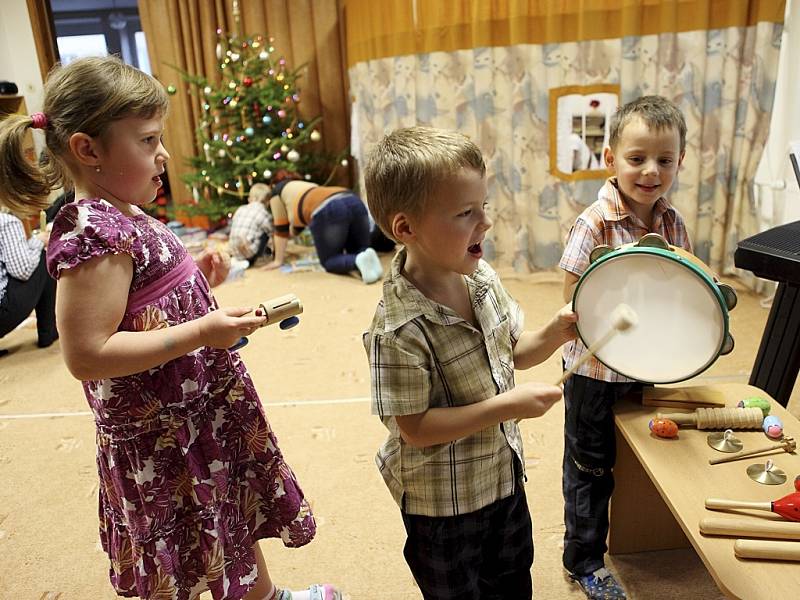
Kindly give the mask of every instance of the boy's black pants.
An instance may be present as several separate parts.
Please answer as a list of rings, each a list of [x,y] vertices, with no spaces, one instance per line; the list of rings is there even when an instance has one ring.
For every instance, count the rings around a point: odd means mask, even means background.
[[[565,531],[563,559],[564,567],[571,573],[579,576],[589,574],[604,566],[604,555],[607,550],[606,540],[609,527],[609,503],[614,487],[613,467],[616,459],[616,446],[613,407],[617,399],[636,389],[641,389],[640,383],[611,383],[573,374],[565,383],[564,393],[565,407],[565,429],[562,486],[565,505],[564,513]]]
[[[401,513],[408,537],[404,549],[404,555],[425,600],[530,600],[532,596],[532,582],[530,572],[533,561],[532,524],[522,481],[518,481],[516,492],[510,497],[497,501],[475,512],[451,517],[430,517]]]

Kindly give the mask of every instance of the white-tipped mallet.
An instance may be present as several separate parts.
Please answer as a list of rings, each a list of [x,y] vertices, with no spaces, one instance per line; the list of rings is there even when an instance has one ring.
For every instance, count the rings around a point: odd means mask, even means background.
[[[560,385],[573,374],[581,366],[593,356],[618,333],[629,329],[636,326],[638,322],[638,317],[635,311],[628,304],[620,303],[615,308],[610,315],[611,327],[604,335],[596,340],[573,366],[569,370],[565,371],[555,385]]]

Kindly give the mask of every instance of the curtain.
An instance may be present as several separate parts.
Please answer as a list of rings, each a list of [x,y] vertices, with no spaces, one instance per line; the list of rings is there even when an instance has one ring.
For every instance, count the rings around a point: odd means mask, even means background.
[[[684,112],[688,128],[686,159],[670,198],[686,219],[698,256],[718,272],[731,273],[736,241],[759,230],[750,186],[769,128],[784,10],[784,0],[585,0],[579,1],[449,0],[444,2],[348,0],[346,17],[350,87],[354,102],[353,123],[361,142],[356,158],[361,158],[384,133],[398,127],[420,124],[457,129],[474,138],[485,154],[494,223],[486,254],[498,266],[525,273],[557,266],[565,237],[576,216],[595,199],[602,180],[562,181],[549,173],[549,89],[569,85],[619,84],[621,104],[645,94],[661,94],[673,100]]]
[[[217,28],[225,34],[240,31],[244,36],[260,34],[273,37],[275,50],[284,57],[291,68],[306,67],[298,84],[303,97],[298,110],[305,119],[322,116],[320,129],[325,150],[335,155],[349,146],[349,103],[347,95],[342,12],[343,0],[239,0],[238,5],[238,23],[234,10],[234,0],[139,0],[139,11],[143,30],[146,37],[152,72],[165,86],[173,85],[178,89],[171,99],[170,113],[165,130],[165,143],[172,157],[168,167],[173,202],[178,204],[192,201],[191,194],[179,177],[187,171],[186,159],[202,151],[196,147],[195,132],[202,110],[196,97],[192,95],[174,66],[193,75],[202,75],[213,81],[219,81],[219,69],[216,57]]]

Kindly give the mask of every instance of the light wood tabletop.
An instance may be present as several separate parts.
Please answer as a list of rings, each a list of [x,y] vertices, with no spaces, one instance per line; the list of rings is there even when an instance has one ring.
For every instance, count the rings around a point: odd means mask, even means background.
[[[800,455],[779,450],[767,456],[752,457],[710,466],[709,459],[725,455],[707,445],[707,436],[715,431],[681,427],[677,439],[661,439],[651,433],[647,425],[657,412],[691,412],[691,410],[643,406],[635,399],[625,399],[615,408],[618,453],[615,471],[616,488],[611,504],[609,553],[622,553],[685,547],[691,543],[722,592],[729,597],[749,600],[797,597],[800,589],[800,562],[739,559],[734,554],[735,536],[706,536],[700,533],[699,522],[708,517],[737,518],[757,523],[771,523],[782,519],[772,512],[738,509],[724,512],[707,510],[704,504],[706,497],[750,501],[773,501],[794,492],[794,478],[800,474]],[[784,435],[800,438],[800,422],[764,392],[747,384],[715,384],[706,386],[710,391],[724,393],[726,406],[735,406],[738,401],[748,397],[757,396],[770,399],[770,414],[778,416],[784,423]],[[787,476],[786,482],[779,485],[764,485],[751,480],[746,471],[749,465],[766,462],[769,457]],[[772,441],[760,429],[734,432],[744,445],[744,451],[769,445]],[[786,542],[800,547],[800,541]]]

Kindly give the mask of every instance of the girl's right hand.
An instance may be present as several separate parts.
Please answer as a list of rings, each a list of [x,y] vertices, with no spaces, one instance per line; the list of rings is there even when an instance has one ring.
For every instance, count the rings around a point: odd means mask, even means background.
[[[513,405],[513,411],[518,419],[539,417],[549,410],[553,405],[561,399],[563,391],[560,386],[536,382],[518,384],[514,389],[509,391],[509,399]]]
[[[252,308],[237,307],[233,308],[227,307],[212,311],[197,320],[201,344],[214,348],[227,349],[236,343],[241,337],[250,335],[267,322],[267,316],[244,316],[252,313]]]

